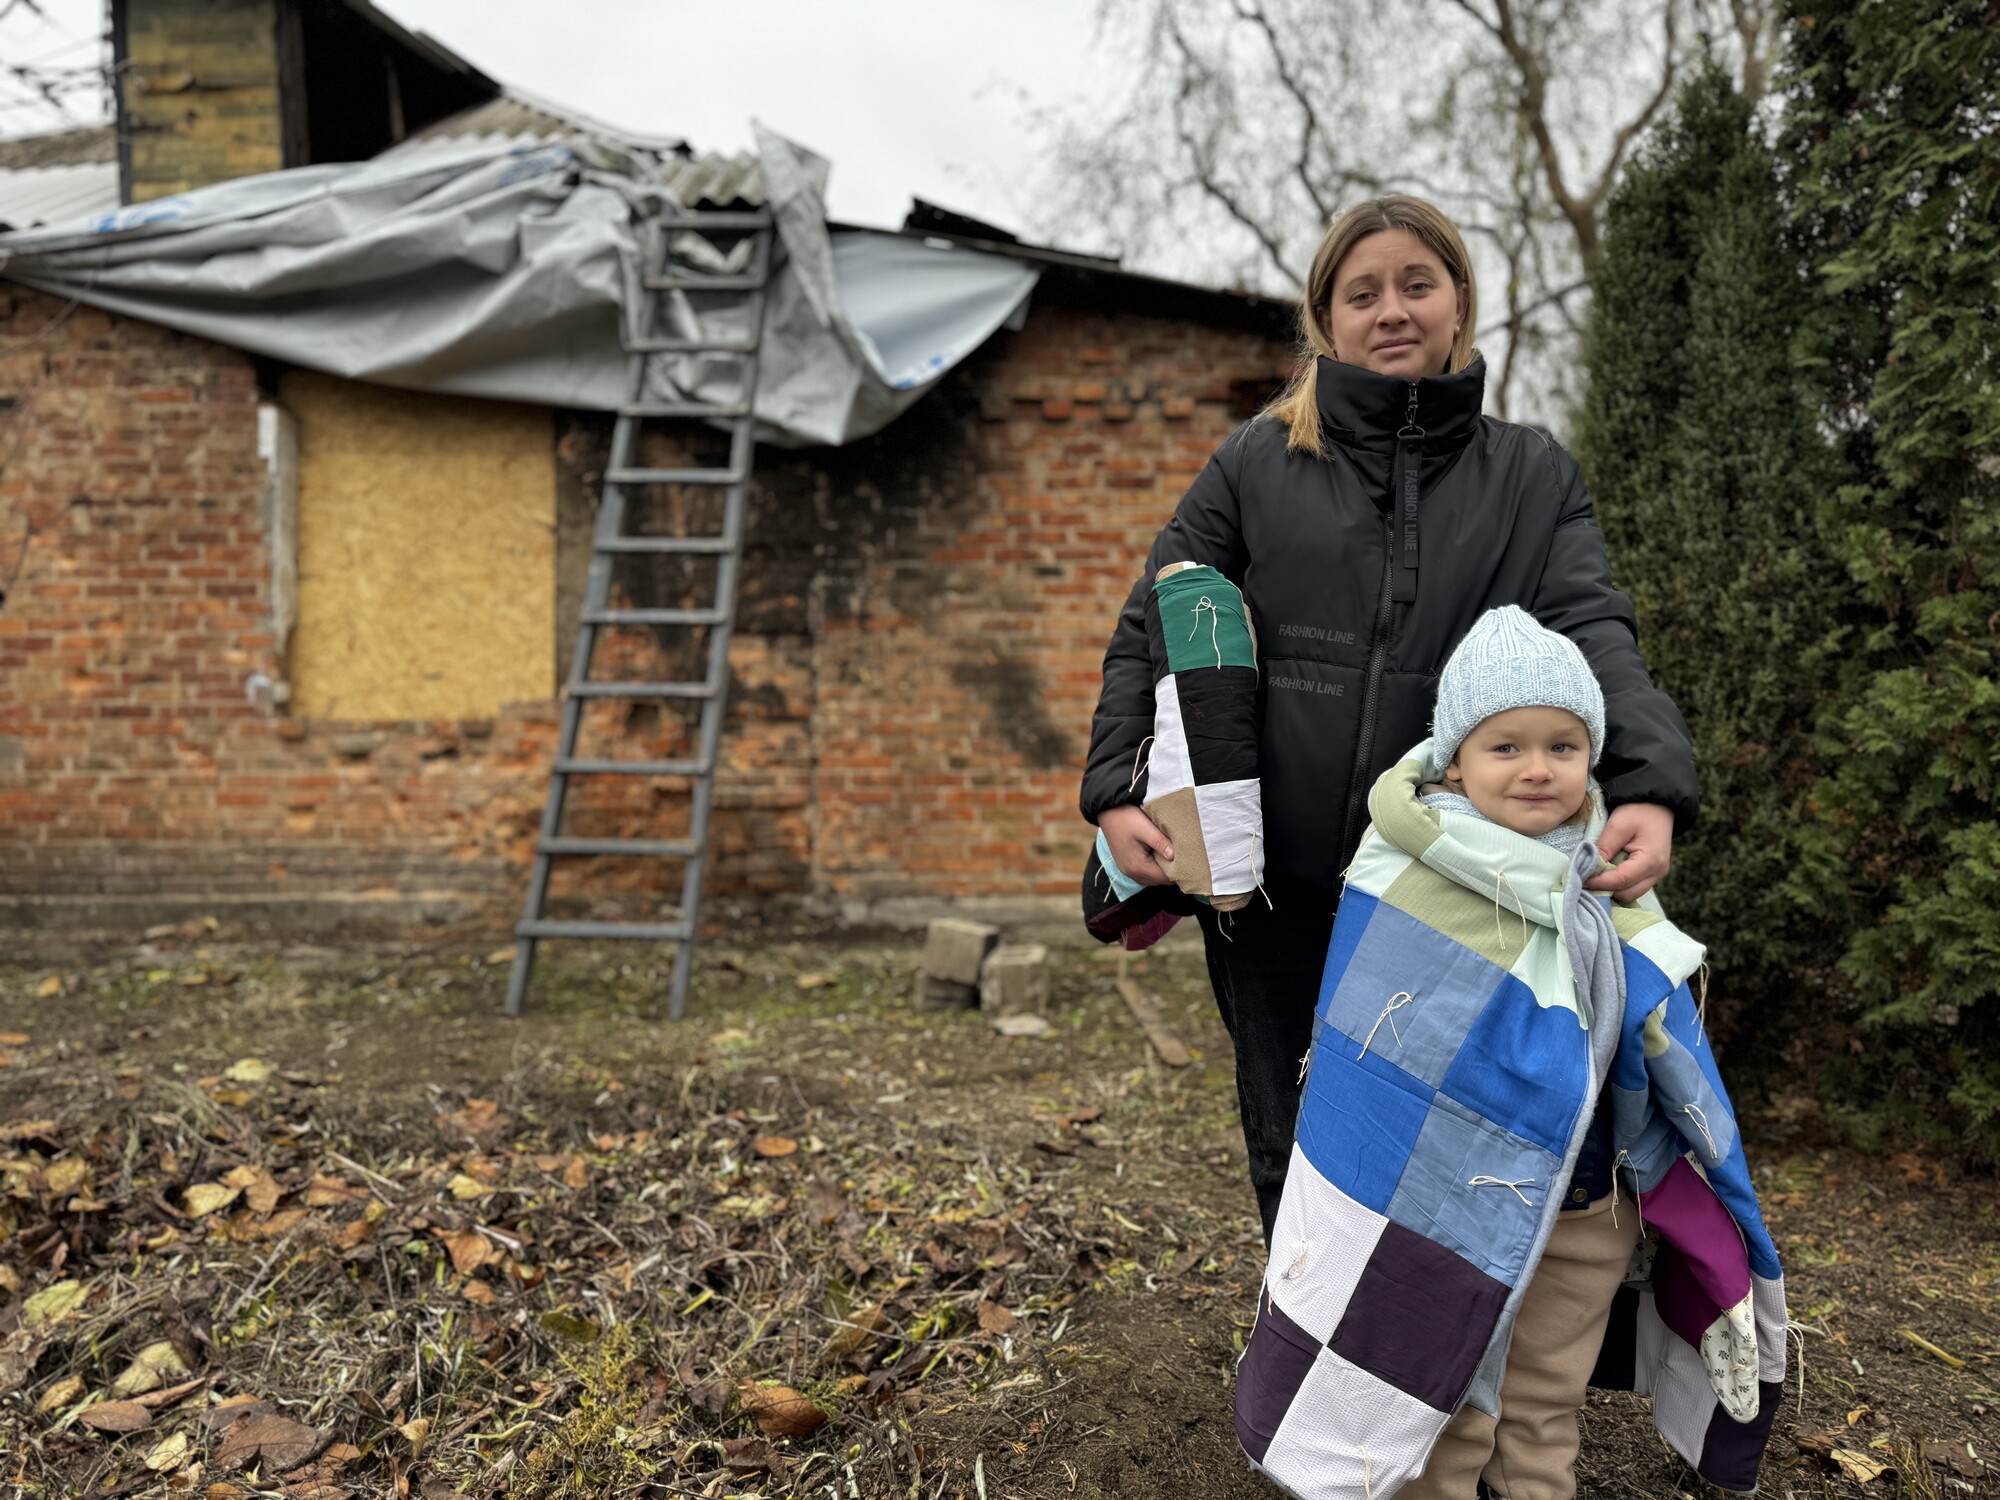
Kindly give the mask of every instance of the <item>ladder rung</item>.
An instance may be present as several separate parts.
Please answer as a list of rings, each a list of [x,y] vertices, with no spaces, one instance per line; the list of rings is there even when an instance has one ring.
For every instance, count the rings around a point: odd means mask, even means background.
[[[649,273],[643,279],[643,285],[649,290],[718,291],[744,291],[759,290],[766,285],[766,277],[753,273]]]
[[[749,414],[750,408],[747,402],[721,403],[706,403],[690,401],[663,401],[625,405],[618,410],[621,416],[637,419],[684,418],[739,418]]]
[[[571,696],[602,699],[643,698],[706,699],[716,696],[716,686],[707,682],[681,681],[611,681],[597,680],[568,684],[568,690]]]
[[[685,940],[691,933],[686,922],[664,923],[630,923],[537,919],[520,922],[515,930],[517,938],[565,938],[628,939],[662,941],[667,940]]]
[[[586,611],[581,618],[583,623],[595,625],[675,625],[694,626],[726,623],[730,612],[718,608],[696,609],[635,608]]]
[[[594,551],[605,553],[651,554],[694,554],[721,555],[737,550],[736,544],[726,537],[677,537],[638,536],[608,538],[594,544]]]
[[[574,775],[700,776],[707,773],[707,766],[699,760],[676,760],[654,761],[567,759],[558,758],[553,765],[557,774]]]
[[[723,341],[695,338],[691,339],[671,336],[646,336],[629,340],[625,345],[627,352],[646,354],[671,353],[749,355],[756,353],[759,347],[757,343],[742,338]]]
[[[690,858],[698,854],[698,847],[692,840],[661,840],[606,838],[558,837],[541,839],[537,852],[550,855],[624,855],[667,858]]]
[[[769,211],[692,211],[677,215],[661,215],[656,221],[662,228],[671,231],[689,230],[748,231],[772,227],[773,219]]]
[[[688,467],[680,468],[624,467],[608,469],[604,477],[607,482],[624,485],[654,484],[725,485],[739,483],[746,477],[743,468]]]

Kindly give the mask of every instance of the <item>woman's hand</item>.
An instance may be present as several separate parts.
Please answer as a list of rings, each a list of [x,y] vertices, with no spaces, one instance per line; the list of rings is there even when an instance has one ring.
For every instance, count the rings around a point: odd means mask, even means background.
[[[1673,841],[1674,817],[1670,809],[1656,804],[1636,803],[1623,805],[1612,812],[1597,845],[1601,857],[1609,862],[1622,852],[1627,856],[1622,864],[1587,881],[1586,889],[1612,893],[1615,899],[1629,904],[1654,887],[1669,869]]]
[[[1156,861],[1173,859],[1172,846],[1166,835],[1140,807],[1127,805],[1109,809],[1099,815],[1098,826],[1104,833],[1116,864],[1126,876],[1143,884],[1155,886],[1170,884],[1172,880]]]

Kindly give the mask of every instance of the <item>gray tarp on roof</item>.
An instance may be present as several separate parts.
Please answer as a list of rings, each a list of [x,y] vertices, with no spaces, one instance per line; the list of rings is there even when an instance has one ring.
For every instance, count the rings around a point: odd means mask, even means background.
[[[0,274],[29,286],[328,373],[407,388],[610,410],[627,398],[620,323],[639,269],[638,224],[664,191],[642,159],[581,143],[311,167],[236,180],[67,225],[0,235]],[[880,429],[1019,310],[1036,282],[1035,270],[1007,258],[865,232],[828,235],[823,204],[825,162],[760,129],[757,141],[768,200],[778,219],[783,252],[769,299],[757,409],[765,438],[788,444],[845,443]],[[658,356],[648,373],[651,392],[726,395],[734,362]],[[681,299],[672,331],[724,334],[744,316],[738,298],[710,293]]]

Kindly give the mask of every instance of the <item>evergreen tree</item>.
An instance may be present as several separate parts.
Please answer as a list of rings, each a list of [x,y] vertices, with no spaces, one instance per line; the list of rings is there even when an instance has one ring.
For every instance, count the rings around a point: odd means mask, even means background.
[[[1818,721],[1823,766],[1796,888],[1834,921],[1860,909],[1843,962],[1878,1028],[1870,1060],[1886,1101],[1903,1100],[1943,1120],[1986,1161],[2000,1153],[2000,840],[1993,801],[2000,774],[2000,268],[2000,28],[1989,0],[1794,0],[1784,75],[1786,184],[1797,251],[1819,276],[1818,307],[1800,343],[1824,381],[1826,425],[1837,438],[1844,478],[1823,507],[1822,521],[1867,608],[1867,622],[1846,641],[1839,694]]]
[[[1808,731],[1832,672],[1843,579],[1819,541],[1814,514],[1827,486],[1828,456],[1808,395],[1793,369],[1790,344],[1812,297],[1784,243],[1773,164],[1746,103],[1719,72],[1692,80],[1613,194],[1585,341],[1589,380],[1576,439],[1621,583],[1634,598],[1649,666],[1686,715],[1695,744],[1703,809],[1695,829],[1678,837],[1665,898],[1676,919],[1710,947],[1719,1020],[1773,1038],[1821,1008],[1839,942],[1788,890],[1806,792],[1816,775]]]

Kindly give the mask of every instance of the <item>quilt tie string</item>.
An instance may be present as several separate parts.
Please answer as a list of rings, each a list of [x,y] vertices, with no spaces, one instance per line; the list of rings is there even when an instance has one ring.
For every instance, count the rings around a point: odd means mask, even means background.
[[[1312,1054],[1310,1050],[1302,1056],[1297,1082],[1302,1087],[1308,1074]]]
[[[1365,1057],[1380,1026],[1386,1021],[1391,1027],[1392,1034],[1400,1048],[1401,1042],[1400,1033],[1393,1019],[1394,1012],[1412,1003],[1415,997],[1409,992],[1401,991],[1390,998],[1378,1015],[1365,1040],[1359,1057]]]
[[[1362,1447],[1359,1451],[1364,1467],[1364,1500],[1374,1500],[1372,1485],[1372,1460],[1366,1448]]]
[[[1147,746],[1155,740],[1156,736],[1148,734],[1135,752],[1133,772],[1128,783],[1128,792],[1135,790],[1138,778],[1150,767],[1150,756],[1146,754]],[[1145,756],[1145,761],[1141,763],[1141,756]]]
[[[1524,1179],[1512,1181],[1485,1174],[1480,1174],[1468,1180],[1467,1185],[1475,1187],[1503,1186],[1513,1191],[1523,1204],[1532,1207],[1532,1201],[1520,1190],[1526,1186],[1535,1185],[1536,1179]]]
[[[1632,1167],[1632,1153],[1620,1146],[1612,1161],[1612,1228],[1618,1228],[1618,1165],[1622,1161],[1634,1179],[1638,1181],[1638,1168]],[[1641,1238],[1646,1238],[1646,1199],[1637,1188],[1632,1188],[1632,1208],[1638,1209],[1638,1230]]]
[[[1275,905],[1264,886],[1260,861],[1259,848],[1261,841],[1261,831],[1252,831],[1249,836],[1251,841],[1251,860],[1253,877],[1257,891],[1263,896],[1267,903],[1267,909],[1275,911]]]
[[[1709,967],[1705,959],[1698,966],[1697,975],[1699,991],[1696,997],[1697,1011],[1697,1036],[1695,1042],[1696,1047],[1701,1046],[1705,1033],[1705,1013],[1709,984]]]
[[[1612,1200],[1611,1211],[1614,1228],[1618,1226],[1617,1209],[1619,1198],[1619,1188],[1618,1167],[1621,1162],[1636,1175],[1628,1150],[1621,1148],[1614,1159],[1612,1174]],[[1635,1187],[1634,1196],[1635,1209],[1638,1215],[1639,1231],[1642,1238],[1645,1233],[1643,1214],[1643,1196]]]
[[[1712,1160],[1719,1160],[1720,1156],[1703,1111],[1699,1105],[1691,1103],[1682,1108],[1681,1112],[1691,1119],[1706,1143]]]
[[[1297,1252],[1294,1257],[1281,1274],[1281,1279],[1289,1280],[1294,1279],[1301,1269],[1308,1255],[1310,1247],[1308,1242],[1301,1240]]]
[[[1501,894],[1503,887],[1512,899],[1512,907],[1521,919],[1523,947],[1529,941],[1528,922],[1524,906],[1518,893],[1513,888],[1504,868],[1496,872],[1494,903],[1496,927],[1496,940],[1504,947],[1505,941],[1501,920]]]
[[[1219,644],[1219,611],[1209,596],[1203,595],[1193,608],[1194,626],[1190,633],[1189,639],[1190,643],[1198,633],[1201,613],[1205,608],[1211,616],[1211,638],[1216,657],[1216,665],[1219,669],[1223,664]]]

